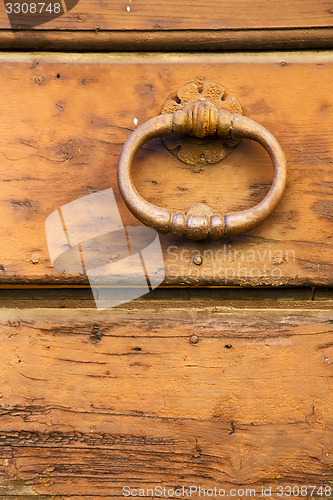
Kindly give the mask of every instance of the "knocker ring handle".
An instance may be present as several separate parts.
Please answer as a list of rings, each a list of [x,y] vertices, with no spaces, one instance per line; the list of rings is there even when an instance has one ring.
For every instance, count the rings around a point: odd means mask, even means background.
[[[121,194],[128,208],[142,223],[153,228],[162,233],[170,232],[177,237],[185,236],[192,240],[202,240],[208,238],[217,239],[223,236],[231,236],[244,233],[251,230],[261,224],[274,210],[282,198],[285,189],[287,168],[285,156],[279,144],[273,135],[262,126],[254,121],[239,114],[233,114],[225,110],[219,110],[212,104],[204,99],[191,102],[182,109],[169,114],[160,115],[145,122],[134,131],[124,145],[118,167],[118,183]],[[136,190],[131,179],[131,165],[136,153],[145,143],[154,138],[172,134],[190,134],[200,138],[216,134],[221,137],[245,138],[254,140],[262,145],[269,154],[274,166],[274,178],[270,189],[263,200],[253,208],[223,215],[216,210],[210,209],[210,213],[197,213],[191,208],[184,212],[174,212],[157,206],[143,199]]]

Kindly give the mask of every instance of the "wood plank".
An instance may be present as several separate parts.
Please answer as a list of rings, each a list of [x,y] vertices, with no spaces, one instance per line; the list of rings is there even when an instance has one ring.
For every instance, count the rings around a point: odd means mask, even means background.
[[[140,308],[145,308],[148,301],[157,302],[167,307],[178,307],[180,302],[186,301],[190,305],[194,302],[204,307],[212,301],[217,302],[225,307],[240,309],[285,309],[286,303],[294,310],[300,310],[304,309],[311,310],[331,310],[333,303],[333,289],[287,288],[280,287],[274,288],[256,288],[222,287],[213,288],[159,287],[148,294],[135,299],[135,307]],[[51,288],[34,286],[23,289],[19,289],[12,287],[0,289],[0,303],[2,308],[18,308],[22,309],[41,308],[65,308],[69,309],[78,308],[96,308],[94,297],[103,298],[104,294],[109,294],[109,290],[101,288],[93,292],[89,287],[76,289],[55,287]]]
[[[185,29],[189,30],[202,29],[237,29],[310,27],[323,26],[328,27],[332,26],[332,4],[330,0],[319,0],[315,2],[308,0],[279,0],[279,2],[271,2],[264,0],[253,0],[250,5],[247,0],[239,0],[235,1],[227,0],[221,4],[220,0],[210,0],[204,3],[200,0],[175,0],[162,3],[157,0],[136,0],[124,2],[119,0],[110,0],[106,3],[95,0],[80,0],[73,9],[63,15],[44,24],[40,25],[38,29],[96,30],[156,30]],[[0,29],[11,28],[4,7],[0,14]],[[28,20],[22,16],[16,16],[13,25],[13,29],[23,29]]]
[[[0,30],[0,49],[5,50],[56,51],[83,51],[92,52],[129,51],[133,50],[158,52],[163,51],[212,51],[279,50],[333,49],[332,28],[284,28],[286,29],[226,30],[175,30],[153,31],[149,30],[101,31],[77,30],[73,31],[59,30],[24,30],[18,31]]]
[[[241,309],[228,308],[213,300],[210,304],[179,302],[178,306],[151,301],[144,307],[114,308],[112,314],[90,310],[12,309],[0,310],[0,340],[1,344],[0,373],[1,392],[0,407],[0,474],[8,481],[16,480],[22,494],[57,495],[63,498],[121,498],[123,485],[135,487],[171,486],[233,487],[272,487],[272,498],[277,498],[278,487],[289,485],[333,485],[332,422],[332,310],[294,310],[287,304],[283,310]]]
[[[47,249],[44,223],[50,214],[67,203],[94,192],[113,187],[124,225],[139,224],[124,205],[117,190],[116,169],[121,147],[136,125],[160,113],[165,99],[187,82],[217,81],[232,90],[241,103],[246,115],[262,124],[276,136],[286,153],[288,164],[288,187],[281,204],[266,222],[246,235],[212,242],[196,243],[166,235],[161,236],[166,275],[165,285],[268,285],[327,286],[333,283],[332,246],[332,163],[333,140],[329,125],[332,121],[331,83],[333,72],[332,52],[308,53],[245,54],[151,55],[116,54],[112,55],[1,54],[2,75],[0,75],[2,120],[1,129],[1,162],[0,279],[2,283],[33,283],[74,284],[87,283],[86,275],[64,274],[52,268]],[[250,207],[262,200],[272,178],[272,168],[266,155],[258,145],[245,141],[224,161],[197,171],[175,159],[158,139],[140,149],[133,167],[134,182],[140,193],[149,200],[173,210],[184,209],[203,200],[228,212]],[[200,253],[203,263],[198,266],[192,261]]]
[[[304,309],[331,308],[333,299],[333,289],[325,291],[323,296],[323,289],[319,289],[317,301],[317,292],[309,288],[251,288],[229,287],[208,288],[160,287],[147,294],[135,300],[136,307],[146,307],[146,301],[162,301],[168,305],[173,304],[177,307],[179,301],[195,301],[205,303],[212,300],[217,301],[227,307],[246,308],[285,308],[286,301],[295,308]],[[0,303],[3,308],[48,308],[92,308],[96,306],[91,288],[81,288],[77,289],[56,287],[52,288],[34,286],[34,288],[19,289],[15,287],[7,288],[0,288]],[[101,288],[93,291],[101,297],[109,291]]]
[[[163,51],[212,51],[281,50],[333,49],[333,43],[332,28],[286,28],[282,30],[276,29],[240,30],[175,30],[153,31],[149,30],[101,31],[77,30],[73,31],[59,30],[24,30],[18,31],[0,30],[0,50],[61,51],[81,51],[94,52],[127,51],[135,50],[156,52]]]

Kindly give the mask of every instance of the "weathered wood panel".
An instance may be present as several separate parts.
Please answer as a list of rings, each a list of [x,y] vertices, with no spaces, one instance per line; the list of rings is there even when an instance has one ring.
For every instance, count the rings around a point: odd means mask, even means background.
[[[192,300],[170,304],[163,302],[135,303],[131,309],[117,308],[100,314],[91,309],[62,310],[40,309],[2,309],[0,313],[1,358],[0,363],[0,472],[7,482],[5,493],[18,491],[22,494],[58,495],[62,498],[121,498],[124,485],[147,488],[159,485],[171,487],[187,485],[227,488],[272,486],[272,498],[277,498],[278,486],[333,484],[332,343],[332,310],[292,310],[293,303],[281,310],[239,309],[223,307],[212,299],[208,304]]]
[[[63,205],[90,193],[113,187],[124,224],[139,224],[122,203],[117,189],[116,168],[122,146],[136,125],[159,114],[166,99],[185,83],[215,81],[231,89],[242,105],[246,115],[262,124],[276,136],[286,153],[289,171],[287,192],[274,214],[258,228],[243,236],[206,243],[191,243],[184,239],[176,240],[170,235],[161,236],[166,273],[166,284],[328,285],[333,283],[332,246],[332,164],[333,140],[331,129],[333,110],[331,92],[333,57],[331,53],[298,53],[257,54],[145,55],[2,55],[0,81],[2,91],[0,99],[2,113],[1,130],[0,209],[0,278],[2,283],[87,283],[85,275],[66,275],[53,269],[48,256],[44,223],[49,214]],[[141,149],[133,167],[135,184],[145,198],[174,210],[184,209],[202,200],[227,212],[247,208],[259,202],[267,191],[272,177],[272,168],[265,152],[256,144],[245,141],[223,162],[197,170],[182,163],[169,154],[160,140],[154,140]],[[199,266],[192,259],[200,253],[204,262]]]
[[[106,2],[101,2],[97,0],[81,0],[74,8],[58,18],[41,25],[39,29],[98,30],[159,30],[182,29],[192,30],[199,29],[211,29],[278,28],[324,26],[332,26],[332,4],[330,0],[319,0],[315,2],[308,0],[280,0],[276,3],[263,0],[254,0],[250,3],[246,0],[228,1],[210,0],[204,3],[200,0],[188,0],[161,2],[157,0],[110,0]],[[4,7],[1,8],[0,28],[10,28]],[[14,28],[19,29],[25,26],[25,20],[23,16],[15,19]],[[69,2],[61,2],[64,7]]]

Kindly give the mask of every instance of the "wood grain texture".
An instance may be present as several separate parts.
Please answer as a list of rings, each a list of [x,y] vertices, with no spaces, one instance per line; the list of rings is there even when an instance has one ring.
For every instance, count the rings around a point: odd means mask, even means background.
[[[117,188],[116,169],[121,148],[135,126],[160,113],[165,100],[185,83],[215,81],[228,87],[242,104],[246,116],[259,122],[276,136],[287,156],[288,168],[288,187],[282,202],[271,217],[258,228],[243,236],[206,243],[196,243],[166,235],[161,237],[166,274],[165,284],[266,285],[329,285],[333,284],[332,245],[332,163],[333,141],[331,130],[333,110],[331,94],[333,59],[331,53],[314,53],[266,54],[138,55],[124,54],[112,55],[2,54],[0,81],[2,91],[0,99],[2,114],[1,130],[0,209],[0,279],[2,283],[88,283],[84,275],[64,274],[52,268],[47,249],[44,224],[47,216],[65,204],[91,193],[113,187],[124,225],[139,224],[121,201]],[[223,162],[197,170],[176,160],[158,139],[141,148],[133,167],[134,182],[140,193],[150,201],[173,210],[184,209],[196,203],[204,201],[227,212],[249,208],[259,202],[268,190],[272,177],[272,166],[264,151],[256,144],[245,141]],[[203,257],[202,266],[195,265],[192,258],[199,254]]]
[[[295,27],[332,26],[332,4],[330,0],[319,0],[315,2],[308,0],[279,0],[279,2],[272,2],[265,0],[254,0],[250,3],[246,0],[229,1],[210,0],[206,3],[199,0],[175,0],[161,3],[157,0],[135,0],[126,2],[119,0],[110,0],[106,3],[95,0],[81,0],[72,10],[58,18],[40,26],[39,29],[95,30],[156,30],[183,29],[223,29],[232,28],[236,29],[257,28],[284,28]],[[10,28],[4,7],[1,9],[0,28]],[[17,29],[24,27],[24,17],[17,19],[13,27]]]
[[[0,338],[2,355],[0,361],[0,470],[2,491],[18,491],[22,495],[54,495],[64,499],[121,498],[123,485],[147,487],[193,485],[205,487],[272,487],[272,498],[278,498],[276,491],[280,485],[333,484],[332,428],[333,424],[332,403],[332,310],[294,310],[287,303],[283,310],[242,309],[228,308],[211,299],[208,305],[193,301],[180,301],[171,305],[165,302],[149,302],[99,313],[91,309],[62,310],[40,309],[1,309],[0,314]]]

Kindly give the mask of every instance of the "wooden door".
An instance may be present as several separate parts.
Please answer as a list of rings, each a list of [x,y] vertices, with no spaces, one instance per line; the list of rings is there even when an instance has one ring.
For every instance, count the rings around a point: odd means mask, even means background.
[[[333,58],[330,2],[254,2],[249,10],[247,2],[175,2],[113,1],[106,4],[82,0],[77,3],[61,2],[62,14],[39,24],[21,14],[9,18],[4,8],[0,16],[1,111],[0,226],[0,499],[20,499],[173,498],[332,498],[332,282],[332,95]],[[123,227],[142,227],[124,204],[117,185],[117,166],[123,145],[138,126],[161,113],[167,99],[177,99],[177,90],[192,83],[201,93],[208,82],[217,83],[240,102],[244,115],[266,127],[278,140],[288,160],[287,190],[273,214],[257,228],[238,236],[200,242],[161,233],[159,239],[165,278],[154,291],[138,292],[136,299],[98,310],[98,304],[124,292],[124,284],[90,285],[86,256],[97,247],[80,239],[71,248],[68,207],[78,207],[77,216],[90,236],[96,228],[95,210],[80,216],[78,201],[112,190]],[[260,203],[270,188],[274,169],[263,147],[244,139],[226,158],[212,165],[201,161],[188,165],[169,152],[160,138],[143,145],[133,163],[133,183],[142,197],[174,212],[204,202],[225,212],[243,210]],[[46,227],[52,215],[62,226],[53,241],[60,259],[53,259]],[[76,257],[76,267],[68,267],[60,257],[70,250]],[[107,240],[103,248],[114,259]]]

